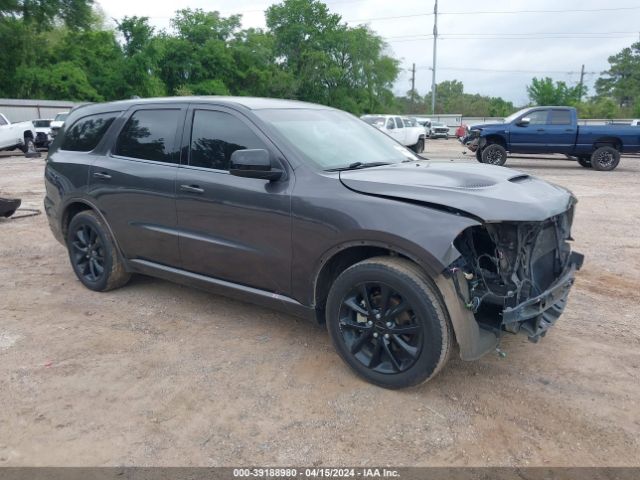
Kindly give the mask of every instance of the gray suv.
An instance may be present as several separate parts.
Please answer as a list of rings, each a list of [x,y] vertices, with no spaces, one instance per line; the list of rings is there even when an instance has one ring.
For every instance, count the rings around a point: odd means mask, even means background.
[[[67,247],[72,268],[86,288],[104,292],[125,285],[132,274],[146,274],[199,287],[325,323],[338,353],[353,370],[369,381],[387,388],[407,387],[428,380],[442,368],[455,344],[464,360],[474,360],[495,349],[503,333],[524,332],[533,342],[544,336],[562,312],[582,256],[571,251],[569,244],[575,197],[568,191],[512,169],[483,165],[427,162],[365,122],[333,108],[299,102],[256,98],[184,97],[127,101],[83,106],[72,111],[50,149],[45,172],[46,190],[45,207],[53,235]]]

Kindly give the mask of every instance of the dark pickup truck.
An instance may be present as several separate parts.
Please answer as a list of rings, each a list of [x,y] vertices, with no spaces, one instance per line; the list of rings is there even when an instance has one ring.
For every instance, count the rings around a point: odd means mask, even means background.
[[[504,166],[509,153],[544,154],[558,153],[577,160],[581,166],[601,171],[609,171],[615,169],[619,163],[621,153],[640,153],[640,127],[634,126],[604,125],[578,126],[576,110],[570,107],[532,107],[521,110],[506,118],[503,123],[477,125],[471,127],[468,135],[460,140],[475,154],[478,162]]]

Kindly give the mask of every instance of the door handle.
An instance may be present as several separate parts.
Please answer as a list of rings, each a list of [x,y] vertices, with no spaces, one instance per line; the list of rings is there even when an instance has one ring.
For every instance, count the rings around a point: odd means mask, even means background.
[[[204,193],[204,189],[201,188],[197,185],[181,185],[180,188],[181,191],[185,192],[201,194]]]
[[[100,179],[109,180],[112,178],[111,175],[108,174],[104,172],[94,172],[93,175],[93,177]]]
[[[565,132],[574,132],[574,130],[572,129],[565,129]]]
[[[540,128],[535,131],[539,132],[543,132],[546,130],[542,128]]]

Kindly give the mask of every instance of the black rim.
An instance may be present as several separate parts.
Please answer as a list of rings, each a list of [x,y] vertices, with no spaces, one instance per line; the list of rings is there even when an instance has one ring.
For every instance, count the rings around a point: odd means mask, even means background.
[[[73,234],[72,247],[72,258],[77,271],[83,278],[91,282],[96,282],[103,276],[105,262],[104,247],[100,237],[95,229],[89,225],[85,224],[78,227]]]
[[[344,298],[341,305],[339,317],[340,331],[347,350],[364,366],[378,373],[393,374],[403,372],[411,368],[420,356],[423,340],[422,329],[418,319],[410,303],[398,292],[387,285],[376,282],[368,282],[355,286]]]
[[[487,152],[486,156],[488,163],[492,164],[496,164],[501,162],[503,158],[503,155],[501,151],[497,149],[491,149]]]
[[[604,168],[610,167],[613,164],[614,160],[614,156],[611,152],[607,151],[603,151],[598,154],[597,161],[600,166]]]

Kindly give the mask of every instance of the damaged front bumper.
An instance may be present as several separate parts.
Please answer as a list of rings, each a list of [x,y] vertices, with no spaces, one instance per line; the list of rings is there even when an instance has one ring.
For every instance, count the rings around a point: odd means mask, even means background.
[[[546,291],[515,306],[504,308],[502,315],[502,325],[505,330],[512,333],[526,332],[530,341],[537,342],[553,326],[564,310],[570,290],[575,280],[575,274],[582,266],[585,256],[576,252],[572,252],[569,259],[569,263],[563,275],[554,282]]]

